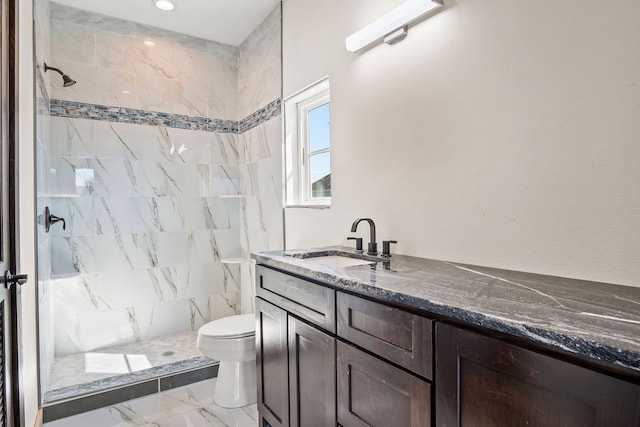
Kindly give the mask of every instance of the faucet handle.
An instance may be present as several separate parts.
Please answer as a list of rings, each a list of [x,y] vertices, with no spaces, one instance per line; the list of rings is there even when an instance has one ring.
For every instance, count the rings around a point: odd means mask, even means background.
[[[347,237],[347,240],[355,240],[356,244],[356,251],[363,251],[363,239],[359,237]]]
[[[395,240],[390,240],[386,241],[383,241],[383,249],[382,256],[385,257],[391,257],[390,250],[390,245],[393,244],[397,244],[397,241]]]

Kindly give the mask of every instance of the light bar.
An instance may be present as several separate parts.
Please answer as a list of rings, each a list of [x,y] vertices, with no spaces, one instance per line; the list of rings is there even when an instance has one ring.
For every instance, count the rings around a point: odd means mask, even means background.
[[[356,52],[395,31],[414,21],[430,11],[441,6],[443,0],[407,0],[402,4],[375,21],[345,39],[346,50],[350,52]]]

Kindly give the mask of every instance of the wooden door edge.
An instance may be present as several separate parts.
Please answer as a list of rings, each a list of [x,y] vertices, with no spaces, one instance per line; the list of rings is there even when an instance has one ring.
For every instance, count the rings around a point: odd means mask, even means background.
[[[38,409],[35,420],[34,427],[42,427],[43,425],[43,409],[41,408],[39,409]]]

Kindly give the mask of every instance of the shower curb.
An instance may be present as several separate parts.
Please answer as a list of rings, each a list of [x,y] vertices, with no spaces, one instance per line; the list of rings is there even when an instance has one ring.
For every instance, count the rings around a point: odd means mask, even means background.
[[[190,369],[138,380],[134,383],[123,384],[118,386],[105,388],[92,394],[79,397],[61,398],[56,401],[46,402],[43,407],[43,415],[45,423],[100,408],[142,397],[216,377],[218,373],[218,362],[208,359],[208,366]],[[155,368],[142,371],[149,376]],[[126,377],[132,377],[129,375],[123,375],[115,378]],[[166,365],[156,368],[166,368]],[[75,387],[66,387],[70,389]]]

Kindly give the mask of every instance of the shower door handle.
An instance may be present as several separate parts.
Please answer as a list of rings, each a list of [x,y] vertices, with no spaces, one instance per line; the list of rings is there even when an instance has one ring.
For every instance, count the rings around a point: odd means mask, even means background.
[[[45,226],[45,232],[49,232],[52,225],[58,222],[62,222],[62,226],[63,230],[66,230],[66,221],[64,218],[51,214],[49,207],[47,206],[45,209],[44,215],[40,215],[38,218],[38,223]]]

